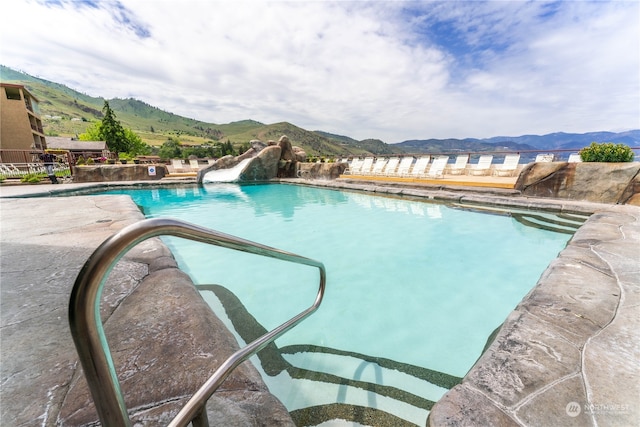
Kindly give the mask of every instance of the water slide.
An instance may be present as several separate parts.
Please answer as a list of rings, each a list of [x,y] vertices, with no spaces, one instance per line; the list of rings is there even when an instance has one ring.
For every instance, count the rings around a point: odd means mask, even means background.
[[[205,173],[202,180],[203,183],[226,182],[236,182],[247,165],[253,158],[242,159],[238,164],[233,167],[225,169],[219,169],[210,171]]]

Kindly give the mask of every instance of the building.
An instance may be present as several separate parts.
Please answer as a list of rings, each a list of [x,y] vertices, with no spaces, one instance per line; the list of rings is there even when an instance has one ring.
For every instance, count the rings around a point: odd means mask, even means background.
[[[5,150],[45,150],[47,147],[38,105],[38,99],[29,92],[23,85],[3,83],[0,83],[0,149]]]
[[[74,161],[81,156],[86,159],[104,157],[108,158],[113,157],[109,150],[105,141],[82,141],[65,137],[47,137],[47,143],[48,151],[54,152],[59,151],[65,151],[71,154]]]

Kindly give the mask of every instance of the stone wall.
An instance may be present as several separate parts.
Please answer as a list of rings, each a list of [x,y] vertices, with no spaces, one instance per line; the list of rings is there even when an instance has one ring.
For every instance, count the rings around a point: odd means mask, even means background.
[[[521,172],[515,186],[525,196],[587,201],[599,203],[607,203],[640,205],[640,163],[575,163],[559,162],[543,163],[529,163]]]
[[[158,180],[168,174],[165,165],[129,164],[115,164],[113,165],[103,164],[97,165],[73,166],[73,181],[78,183],[89,182],[135,181]],[[155,175],[149,175],[149,166],[155,167]]]
[[[329,180],[337,179],[342,174],[343,174],[347,167],[347,163],[340,162],[338,163],[297,163],[296,172],[297,177],[309,179],[331,179]]]

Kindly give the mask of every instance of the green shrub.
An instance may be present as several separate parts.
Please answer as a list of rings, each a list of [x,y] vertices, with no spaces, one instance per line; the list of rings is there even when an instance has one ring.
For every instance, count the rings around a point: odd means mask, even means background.
[[[34,173],[30,173],[23,175],[20,180],[24,183],[39,183],[41,179],[41,175]]]
[[[611,143],[612,142],[600,143],[593,142],[587,147],[582,148],[579,152],[583,162],[633,162],[634,154],[630,147],[621,143],[617,144]]]

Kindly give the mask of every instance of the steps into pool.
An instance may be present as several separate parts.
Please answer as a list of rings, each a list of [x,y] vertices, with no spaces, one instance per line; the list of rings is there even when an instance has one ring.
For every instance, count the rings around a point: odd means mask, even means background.
[[[489,206],[485,206],[460,204],[452,204],[451,207],[493,214],[509,216],[523,225],[549,231],[567,234],[574,234],[577,229],[589,218],[589,215],[535,211],[528,210],[506,209]]]
[[[452,387],[461,382],[461,378],[444,373],[387,359],[315,345],[292,345],[279,348],[273,343],[261,351],[253,361],[270,390],[285,404],[297,426],[314,426],[328,422],[332,425],[350,425],[354,422],[364,426],[407,426],[424,425],[430,409],[441,396]],[[230,323],[240,340],[249,342],[266,332],[265,328],[251,315],[232,292],[220,285],[197,285],[199,291],[204,295],[211,292],[224,308],[224,313],[215,312],[226,322]]]

